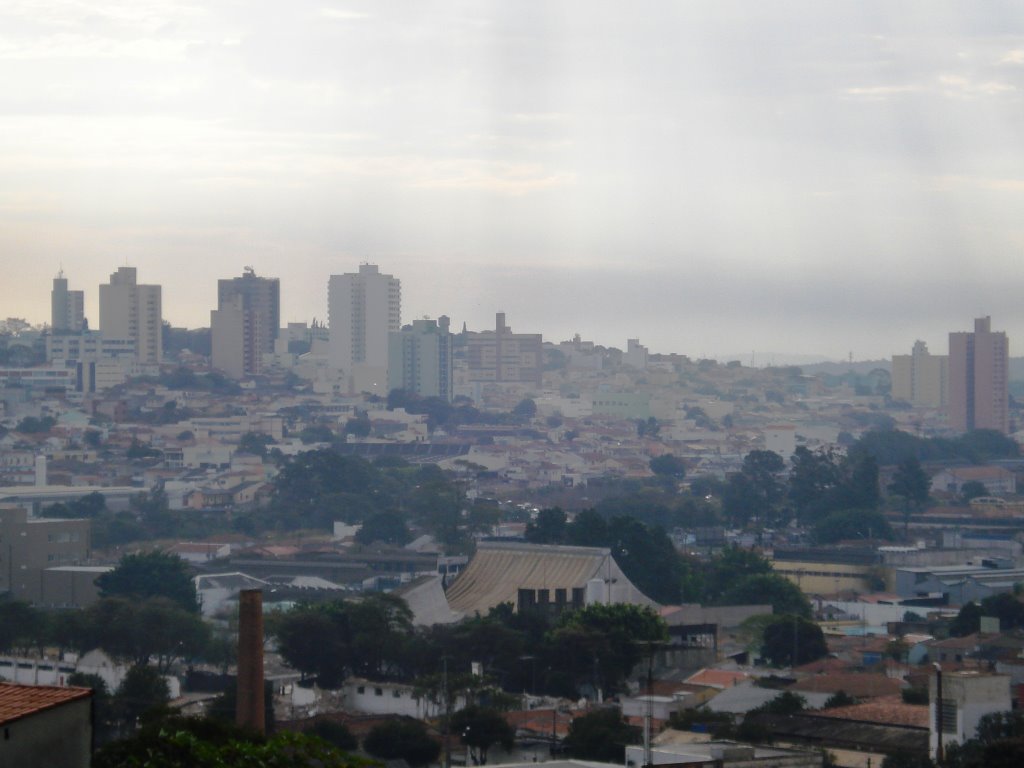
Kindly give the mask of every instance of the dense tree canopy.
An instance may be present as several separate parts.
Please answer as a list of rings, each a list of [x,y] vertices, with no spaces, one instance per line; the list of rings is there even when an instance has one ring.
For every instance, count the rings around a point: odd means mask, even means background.
[[[197,613],[199,609],[196,590],[187,565],[182,559],[175,555],[153,550],[148,552],[126,555],[113,570],[98,577],[96,581],[101,597],[125,597],[133,599],[141,599],[153,597],[163,597],[176,603],[185,610]]]
[[[595,710],[585,715],[573,719],[563,746],[571,757],[578,759],[622,764],[625,759],[625,746],[639,742],[639,730],[625,722],[619,708],[605,708]]]
[[[372,756],[383,760],[404,759],[413,767],[426,765],[435,760],[440,753],[441,745],[429,735],[425,724],[420,721],[406,718],[388,720],[370,730],[363,742],[364,749]]]

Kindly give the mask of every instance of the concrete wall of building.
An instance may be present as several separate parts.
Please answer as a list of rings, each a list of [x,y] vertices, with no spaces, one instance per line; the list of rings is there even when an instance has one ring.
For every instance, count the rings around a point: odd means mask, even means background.
[[[3,725],[3,737],[0,741],[0,766],[30,766],[34,768],[88,768],[91,761],[92,731],[91,718],[91,699],[87,698],[70,702],[14,721]]]

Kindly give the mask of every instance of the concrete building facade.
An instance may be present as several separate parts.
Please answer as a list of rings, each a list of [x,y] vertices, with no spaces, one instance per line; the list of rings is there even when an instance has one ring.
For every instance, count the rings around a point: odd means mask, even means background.
[[[137,283],[137,270],[133,267],[121,267],[111,275],[109,284],[101,284],[99,291],[100,303],[100,330],[104,340],[124,340],[133,342],[135,359],[142,363],[158,364],[162,358],[162,290],[160,285],[141,285]]]
[[[39,603],[42,596],[42,573],[46,568],[64,565],[75,565],[89,558],[90,550],[90,521],[82,519],[55,519],[30,517],[24,506],[2,505],[0,509],[0,593],[7,592],[16,599]]]
[[[389,335],[388,390],[400,389],[425,397],[437,397],[450,402],[452,398],[453,370],[453,359],[452,354],[453,338],[448,317],[442,316],[436,320],[418,320]]]
[[[68,282],[61,271],[53,281],[53,285],[51,293],[51,331],[55,333],[77,333],[85,329],[84,306],[84,292],[79,290],[68,290]]]
[[[280,324],[280,279],[259,277],[251,267],[246,267],[242,277],[218,280],[218,309],[211,311],[212,362],[214,366],[234,378],[258,374],[262,371],[263,355],[272,355]]]
[[[946,406],[948,401],[949,361],[948,356],[930,354],[924,341],[915,341],[910,355],[894,355],[892,359],[892,398],[908,402],[915,406],[941,408]]]
[[[950,426],[956,430],[993,429],[1006,434],[1009,430],[1008,401],[1008,371],[1009,347],[1006,332],[992,332],[990,317],[976,318],[974,332],[954,332],[949,334],[949,385],[948,408]]]
[[[468,381],[475,382],[518,383],[541,386],[543,369],[543,339],[541,334],[516,334],[506,323],[505,314],[500,312],[496,314],[496,330],[466,334],[467,346]]]
[[[380,273],[377,265],[361,264],[358,272],[331,276],[328,283],[329,339],[328,359],[332,368],[341,372],[348,392],[370,392],[374,394],[386,394],[388,381],[389,334],[401,330],[401,294],[400,281],[391,275]]]
[[[941,742],[944,750],[952,743],[962,743],[974,737],[981,718],[986,714],[1011,711],[1010,677],[1005,675],[986,674],[971,670],[942,672],[942,693],[940,701],[938,694],[939,675],[932,673],[929,683],[929,755],[935,760],[939,741],[939,708],[941,704]]]

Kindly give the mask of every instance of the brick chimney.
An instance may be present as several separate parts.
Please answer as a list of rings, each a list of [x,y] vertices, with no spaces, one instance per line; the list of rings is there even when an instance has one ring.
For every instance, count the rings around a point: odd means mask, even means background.
[[[239,633],[236,712],[236,722],[240,727],[252,729],[261,733],[265,733],[264,695],[263,642],[264,638],[262,606],[262,592],[259,588],[240,591],[239,610]]]

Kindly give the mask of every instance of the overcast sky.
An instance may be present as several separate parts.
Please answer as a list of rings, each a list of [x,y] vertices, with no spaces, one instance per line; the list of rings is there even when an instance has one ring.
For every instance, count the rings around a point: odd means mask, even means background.
[[[1017,2],[795,2],[415,1],[405,2],[5,0],[0,7],[0,315],[48,322],[50,280],[62,266],[72,288],[86,290],[86,316],[98,327],[98,285],[121,264],[136,265],[141,282],[163,284],[164,317],[176,325],[208,326],[218,278],[239,275],[245,265],[282,280],[282,320],[325,320],[327,277],[372,262],[403,280],[403,320],[446,314],[475,330],[493,326],[494,311],[505,311],[512,328],[558,341],[574,334],[616,347],[637,336],[654,351],[717,356],[784,352],[864,359],[908,352],[917,337],[944,354],[948,330],[970,330],[973,318],[988,313],[1021,355],[1024,320],[1024,4]]]

